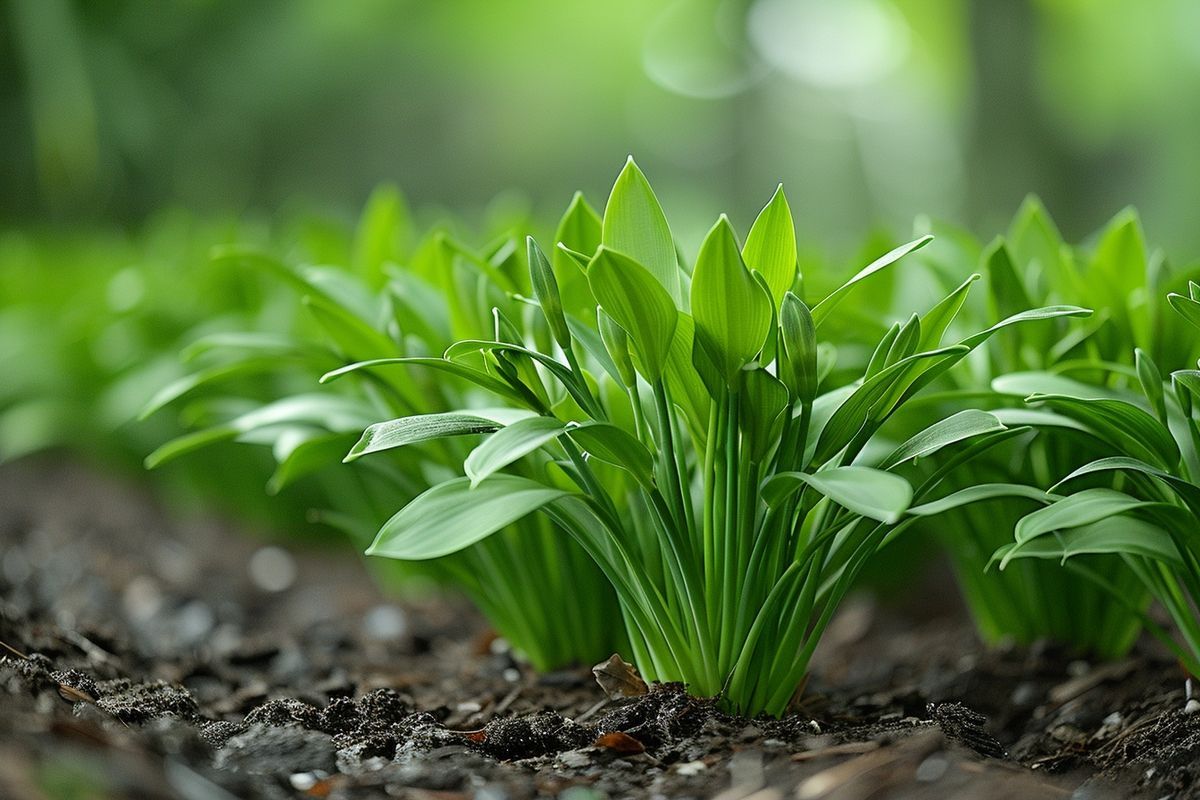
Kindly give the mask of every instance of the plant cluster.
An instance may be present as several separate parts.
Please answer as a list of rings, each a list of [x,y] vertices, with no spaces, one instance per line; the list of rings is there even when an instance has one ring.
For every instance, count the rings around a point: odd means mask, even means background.
[[[1135,215],[1119,214],[1092,246],[1068,247],[1036,200],[1023,205],[1006,236],[986,245],[944,226],[884,253],[847,279],[800,259],[791,212],[780,186],[742,240],[722,215],[688,264],[650,185],[630,159],[599,214],[577,194],[544,249],[520,224],[502,228],[481,248],[440,224],[399,247],[395,231],[412,228],[398,194],[379,192],[362,216],[354,248],[326,267],[242,247],[222,248],[214,264],[292,287],[247,329],[198,337],[185,352],[195,369],[154,397],[145,413],[180,403],[196,430],[162,445],[147,461],[154,464],[231,440],[265,447],[273,458],[272,492],[304,485],[303,499],[375,555],[461,587],[535,667],[546,669],[622,651],[652,680],[677,680],[741,713],[785,712],[839,603],[879,550],[914,528],[938,531],[985,639],[1050,637],[1106,658],[1125,653],[1144,624],[1169,640],[1146,610],[1152,597],[1168,610],[1184,642],[1172,644],[1192,671],[1197,664],[1196,559],[1188,525],[1197,508],[1193,369],[1176,372],[1167,391],[1155,365],[1195,359],[1196,340],[1183,321],[1200,322],[1196,283],[1147,250]],[[890,306],[862,302],[868,282]],[[1042,489],[1064,475],[1074,495]],[[889,277],[902,258],[904,279]]]

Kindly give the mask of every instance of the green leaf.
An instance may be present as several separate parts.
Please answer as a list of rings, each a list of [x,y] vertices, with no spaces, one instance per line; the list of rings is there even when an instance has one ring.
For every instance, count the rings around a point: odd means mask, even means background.
[[[1015,539],[1019,543],[1047,533],[1086,525],[1133,510],[1155,505],[1114,490],[1103,488],[1092,488],[1073,494],[1045,508],[1035,511],[1019,520],[1015,530]]]
[[[947,329],[956,317],[964,304],[972,284],[982,277],[975,272],[950,294],[941,300],[921,318],[922,335],[917,350],[930,350],[938,347]]]
[[[682,297],[675,246],[665,215],[645,176],[630,157],[613,186],[604,212],[601,241],[604,246],[631,258],[645,268],[665,291],[677,308]]]
[[[404,357],[367,360],[350,364],[327,373],[319,379],[322,384],[333,381],[353,372],[385,366],[407,365],[427,367],[462,378],[520,405],[525,405],[528,399],[519,393],[506,383],[497,379],[485,372],[465,364],[440,358],[422,357]]]
[[[1172,307],[1177,312],[1188,322],[1195,327],[1200,328],[1200,302],[1194,299],[1186,297],[1176,293],[1171,293],[1166,297]]]
[[[957,413],[946,419],[935,423],[906,441],[881,462],[882,469],[891,469],[909,460],[927,456],[943,448],[978,435],[1002,431],[1008,429],[993,415],[979,410],[969,409]]]
[[[1065,561],[1073,556],[1110,554],[1139,556],[1162,562],[1174,567],[1182,567],[1183,563],[1172,537],[1160,527],[1139,518],[1128,516],[1115,516],[1102,519],[1050,536],[1042,536],[1002,547],[992,558],[993,563],[998,560],[1003,570],[1012,559],[1030,557]]]
[[[630,472],[646,489],[652,489],[654,484],[653,471],[653,457],[647,448],[636,438],[624,430],[610,423],[596,422],[587,422],[580,425],[567,427],[566,434],[592,457],[603,462]]]
[[[907,514],[914,516],[929,517],[938,515],[947,511],[975,503],[1004,498],[1023,498],[1046,504],[1055,498],[1041,489],[1023,484],[992,483],[976,485],[952,493],[940,499],[926,502],[909,508]]]
[[[708,351],[727,383],[732,385],[740,369],[755,358],[762,348],[772,322],[772,302],[770,296],[755,280],[742,260],[734,232],[727,218],[723,214],[702,243],[692,275],[691,298],[692,316],[695,322],[697,339]]]
[[[1167,416],[1162,375],[1152,358],[1140,348],[1135,348],[1135,365],[1143,391],[1157,415],[1159,420],[1165,423]]]
[[[1089,309],[1067,305],[1054,305],[1024,311],[1013,315],[999,322],[987,329],[965,338],[960,343],[973,348],[981,344],[997,332],[1009,326],[1026,322],[1065,317],[1087,317],[1093,312]]]
[[[927,235],[897,247],[875,260],[859,272],[848,281],[817,304],[812,310],[814,323],[818,328],[836,305],[860,282],[891,265],[904,256],[921,248],[928,244],[934,238]]]
[[[804,404],[812,403],[818,390],[817,353],[816,329],[810,311],[797,295],[787,291],[783,299],[780,316],[780,333],[783,357],[780,361],[780,377],[794,397]]]
[[[759,214],[751,228],[742,251],[743,258],[748,266],[762,274],[770,289],[775,306],[779,306],[795,281],[797,274],[797,248],[794,221],[781,183],[772,198]]]
[[[739,426],[743,434],[752,462],[761,462],[774,444],[779,441],[785,411],[789,408],[789,393],[785,385],[760,366],[744,368],[740,373],[740,391],[743,404],[739,413]]]
[[[594,295],[602,309],[629,335],[639,359],[643,376],[653,384],[660,380],[677,322],[677,312],[675,302],[649,272],[631,258],[602,246],[588,268],[588,279]]]
[[[602,308],[597,308],[598,327],[602,343],[617,371],[617,376],[623,385],[628,388],[636,386],[636,374],[629,348],[628,335]]]
[[[998,237],[989,246],[982,257],[988,277],[988,285],[993,307],[998,315],[1011,315],[1034,306],[1034,302],[1030,297],[1015,266],[1009,250],[1003,239]]]
[[[364,431],[359,440],[345,457],[345,461],[349,462],[367,454],[446,437],[472,434],[489,433],[501,427],[497,422],[476,415],[459,412],[414,415],[373,424]]]
[[[866,467],[846,466],[823,470],[815,473],[789,472],[779,473],[763,485],[763,497],[769,505],[776,507],[803,485],[807,485],[853,513],[889,524],[896,523],[908,508],[912,498],[912,487],[906,480],[894,474]]]
[[[1140,408],[1122,400],[1102,398],[1086,399],[1063,395],[1032,395],[1027,402],[1043,402],[1052,409],[1085,424],[1100,436],[1132,456],[1167,469],[1172,469],[1179,464],[1180,451],[1170,432],[1156,419]]]
[[[552,417],[536,416],[516,421],[492,434],[470,453],[464,464],[466,474],[471,480],[471,485],[475,486],[492,474],[556,439],[566,429],[566,423]]]
[[[567,497],[570,493],[521,477],[496,473],[473,488],[468,478],[454,479],[438,485],[419,495],[384,524],[366,554],[408,560],[423,560],[449,555],[472,545],[556,500]]]
[[[569,330],[557,281],[550,263],[531,235],[526,240],[532,288],[556,342],[565,350],[571,348],[571,334]]]
[[[582,193],[576,192],[555,233],[555,246],[551,253],[551,261],[560,289],[564,306],[569,313],[589,318],[596,304],[584,274],[588,263],[601,242],[602,222],[600,216],[587,202]]]

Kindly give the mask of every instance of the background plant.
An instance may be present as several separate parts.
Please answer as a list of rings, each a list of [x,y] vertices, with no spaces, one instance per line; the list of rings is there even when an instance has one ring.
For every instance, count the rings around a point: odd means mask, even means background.
[[[533,290],[554,345],[526,342],[512,326],[498,324],[491,338],[458,340],[440,359],[367,359],[329,373],[327,380],[365,372],[385,374],[397,366],[433,368],[465,378],[531,415],[501,427],[472,451],[463,464],[466,475],[439,483],[403,508],[384,525],[368,553],[402,559],[434,558],[483,542],[506,524],[541,511],[559,523],[598,563],[620,596],[635,662],[650,679],[685,681],[699,695],[721,695],[728,707],[747,714],[784,712],[834,611],[865,561],[892,535],[934,510],[921,504],[953,467],[1016,433],[985,412],[968,411],[934,422],[891,452],[872,453],[877,433],[906,401],[993,335],[1015,323],[1087,313],[1068,305],[1022,312],[949,345],[941,341],[967,296],[973,278],[880,343],[860,379],[837,386],[828,381],[835,347],[820,339],[824,322],[854,287],[929,241],[921,238],[885,254],[810,308],[792,289],[798,286],[793,221],[781,189],[765,207],[742,246],[723,216],[703,242],[690,275],[681,270],[667,220],[642,172],[630,160],[612,187],[595,246],[584,250],[560,240],[553,265],[531,238],[528,245]],[[447,412],[447,430],[430,430],[422,417],[397,418],[369,427],[351,455],[475,429],[472,413]],[[939,470],[914,489],[905,476],[911,461],[950,448]],[[546,402],[553,392],[566,395],[561,403]]]
[[[1152,356],[1138,349],[1134,354],[1139,392],[1099,393],[1090,385],[1063,383],[1052,393],[1032,394],[1026,402],[1045,410],[1045,426],[1072,425],[1097,438],[1102,454],[1063,477],[1046,494],[1053,503],[1022,518],[1015,527],[1014,540],[995,551],[1000,570],[1029,559],[1057,560],[1068,571],[1095,583],[1119,602],[1128,603],[1127,589],[1087,561],[1093,555],[1124,564],[1169,616],[1177,638],[1173,638],[1148,619],[1151,630],[1169,645],[1191,675],[1200,675],[1200,484],[1200,433],[1194,412],[1200,393],[1200,369],[1174,370],[1166,384]],[[1186,295],[1171,293],[1167,297],[1182,319],[1200,328],[1200,285],[1189,281]]]
[[[271,275],[285,313],[261,316],[255,329],[220,332],[198,338],[184,351],[193,371],[161,389],[143,412],[147,417],[168,404],[180,404],[195,430],[162,446],[146,460],[152,466],[232,440],[268,448],[275,464],[267,486],[285,504],[316,508],[317,518],[344,531],[363,548],[393,509],[459,465],[469,450],[458,440],[423,444],[414,436],[410,447],[346,466],[339,463],[362,429],[381,416],[411,415],[431,430],[445,430],[445,419],[430,411],[446,404],[472,409],[471,424],[461,434],[486,432],[514,419],[509,410],[482,407],[470,384],[452,376],[430,373],[405,377],[365,375],[332,387],[317,387],[318,376],[347,360],[409,356],[417,359],[441,352],[457,336],[480,336],[527,314],[520,298],[529,295],[528,271],[510,236],[501,233],[480,252],[466,246],[441,223],[408,245],[401,235],[411,227],[406,205],[394,190],[380,190],[364,210],[346,266],[288,265],[258,248],[225,248],[215,258],[217,268]],[[622,625],[612,592],[588,557],[545,518],[516,521],[504,534],[427,566],[419,572],[463,589],[524,658],[542,670],[598,660],[622,645]],[[415,576],[412,567],[385,571],[392,582]],[[581,198],[574,207],[584,216],[589,212]]]

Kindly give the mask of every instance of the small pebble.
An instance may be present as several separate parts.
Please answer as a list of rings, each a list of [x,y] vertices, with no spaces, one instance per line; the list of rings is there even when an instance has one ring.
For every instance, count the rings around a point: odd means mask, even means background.
[[[701,773],[707,770],[707,763],[697,760],[681,764],[676,769],[677,774],[684,776],[693,776]]]
[[[915,778],[919,782],[929,783],[938,781],[945,773],[949,765],[946,759],[941,754],[935,754],[926,758],[918,767],[915,774]]]
[[[1191,715],[1200,712],[1200,701],[1193,699],[1189,699],[1185,705],[1183,713]]]
[[[474,701],[460,702],[455,709],[462,713],[474,713],[482,710],[482,705],[479,703]]]
[[[311,789],[320,781],[328,776],[322,772],[303,772],[301,773],[295,773],[289,776],[289,782],[293,788],[299,791],[307,791]]]
[[[511,683],[517,683],[520,679],[520,672],[515,668],[509,667],[504,670],[502,674],[505,680]]]
[[[291,555],[285,550],[276,546],[267,546],[258,549],[251,557],[248,563],[248,568],[252,581],[263,591],[275,593],[284,591],[292,586],[297,576],[297,566]]]
[[[380,641],[393,641],[404,636],[408,630],[407,617],[404,611],[396,606],[388,604],[380,604],[370,609],[363,618],[363,632],[368,638]]]

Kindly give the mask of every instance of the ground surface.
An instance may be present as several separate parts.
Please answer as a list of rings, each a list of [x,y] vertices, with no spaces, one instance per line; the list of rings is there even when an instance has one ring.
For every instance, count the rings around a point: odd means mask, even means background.
[[[1094,665],[1045,648],[987,651],[977,645],[948,588],[936,585],[919,612],[885,612],[866,600],[852,601],[832,627],[801,708],[784,721],[732,719],[668,686],[629,701],[609,702],[586,669],[538,677],[519,668],[466,607],[455,600],[394,604],[372,587],[353,555],[300,553],[292,559],[214,523],[169,523],[147,498],[123,484],[53,459],[0,466],[0,643],[0,755],[0,797],[275,798],[413,797],[417,798],[636,797],[805,798],[1091,798],[1200,796],[1200,714],[1185,714],[1184,684],[1177,668],[1148,646],[1119,664]]]

